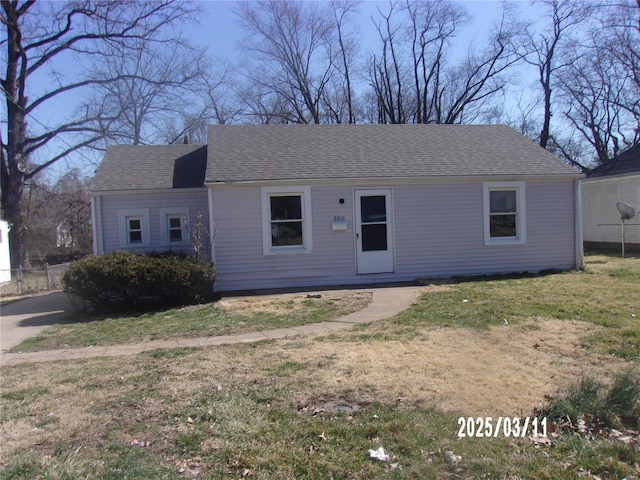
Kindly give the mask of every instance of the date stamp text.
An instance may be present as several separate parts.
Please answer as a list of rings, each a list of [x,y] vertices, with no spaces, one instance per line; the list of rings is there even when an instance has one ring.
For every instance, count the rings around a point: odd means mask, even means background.
[[[547,436],[547,417],[501,417],[459,417],[458,422],[458,438],[496,438],[500,436],[507,438],[524,438],[528,435],[539,436]]]

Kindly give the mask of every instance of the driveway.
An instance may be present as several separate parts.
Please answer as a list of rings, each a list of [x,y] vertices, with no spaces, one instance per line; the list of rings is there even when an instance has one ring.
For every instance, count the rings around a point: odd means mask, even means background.
[[[42,330],[49,326],[57,324],[72,313],[72,307],[69,301],[67,294],[61,291],[57,291],[16,301],[0,307],[0,349],[4,352],[28,338],[36,335]]]

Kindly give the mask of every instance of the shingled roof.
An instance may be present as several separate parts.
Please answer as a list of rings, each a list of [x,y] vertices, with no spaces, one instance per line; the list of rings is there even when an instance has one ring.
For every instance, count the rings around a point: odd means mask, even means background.
[[[640,173],[640,143],[623,152],[613,159],[593,169],[587,174],[587,178],[595,178],[616,175],[622,175],[636,172]]]
[[[211,125],[208,132],[208,165],[206,183],[281,180],[312,180],[479,176],[579,176],[578,172],[522,135],[504,125]]]
[[[152,145],[146,146],[116,145],[108,147],[107,151],[91,184],[91,191],[147,190],[161,189],[204,187],[207,158],[207,145],[179,144],[174,145]]]
[[[92,192],[203,187],[205,183],[228,183],[252,181],[423,178],[434,177],[579,176],[578,172],[522,135],[503,125],[215,125],[209,127],[208,145],[163,145],[137,146],[117,145],[109,147],[91,185]]]

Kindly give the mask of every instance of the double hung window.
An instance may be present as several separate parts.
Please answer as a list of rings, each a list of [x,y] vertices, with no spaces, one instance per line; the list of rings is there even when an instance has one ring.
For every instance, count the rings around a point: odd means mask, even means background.
[[[188,229],[189,209],[186,207],[175,207],[171,208],[160,208],[161,243],[164,245],[181,244],[188,244]]]
[[[487,182],[483,186],[484,230],[485,245],[515,244],[526,243],[525,186],[524,182]]]
[[[308,252],[312,250],[311,227],[310,187],[265,187],[261,189],[262,201],[263,233],[263,254],[269,254],[303,252]]]
[[[128,209],[118,211],[120,230],[120,238],[121,246],[126,247],[131,247],[148,246],[150,242],[149,227],[149,214],[147,209]]]

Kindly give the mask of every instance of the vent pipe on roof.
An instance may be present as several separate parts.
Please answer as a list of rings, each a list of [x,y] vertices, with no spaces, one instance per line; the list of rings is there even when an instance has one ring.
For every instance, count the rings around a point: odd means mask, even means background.
[[[185,134],[183,139],[183,143],[185,144],[189,144],[190,142],[189,143],[189,138],[188,134]]]

